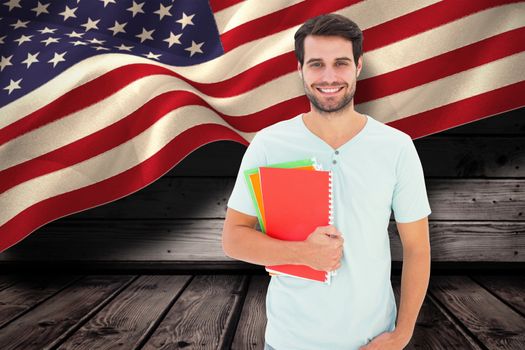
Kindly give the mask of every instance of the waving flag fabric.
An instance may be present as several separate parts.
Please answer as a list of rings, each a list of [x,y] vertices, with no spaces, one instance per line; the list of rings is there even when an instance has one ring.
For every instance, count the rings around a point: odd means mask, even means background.
[[[231,140],[247,144],[259,129],[307,110],[308,104],[297,73],[293,47],[293,32],[308,18],[327,12],[341,13],[356,21],[364,31],[364,68],[357,86],[356,109],[406,132],[416,138],[525,105],[525,5],[524,1],[412,0],[381,1],[253,0],[161,0],[70,0],[64,1],[2,0],[0,9],[0,251],[7,249],[39,227],[57,218],[109,202],[130,194],[155,181],[196,148],[217,140]]]

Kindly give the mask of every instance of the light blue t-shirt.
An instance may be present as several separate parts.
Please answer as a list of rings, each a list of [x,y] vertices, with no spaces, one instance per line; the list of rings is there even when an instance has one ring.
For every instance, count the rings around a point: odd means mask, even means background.
[[[265,338],[267,343],[278,350],[341,349],[357,349],[381,333],[394,330],[397,311],[390,279],[391,261],[389,238],[387,229],[392,209],[396,221],[403,223],[415,221],[428,216],[431,212],[426,192],[423,170],[413,142],[408,135],[367,116],[367,122],[361,131],[349,141],[335,150],[307,128],[300,115],[288,120],[277,123],[258,132],[249,146],[243,158],[235,185],[227,206],[251,216],[257,215],[243,176],[243,170],[260,166],[314,157],[324,169],[333,171],[333,198],[334,224],[344,236],[344,243],[342,263],[330,285],[284,276],[272,276],[266,298],[267,324]]]

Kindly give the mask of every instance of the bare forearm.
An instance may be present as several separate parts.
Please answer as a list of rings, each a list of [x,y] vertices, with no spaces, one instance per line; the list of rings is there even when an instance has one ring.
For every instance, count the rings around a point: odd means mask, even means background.
[[[226,254],[233,258],[251,263],[261,265],[300,264],[304,263],[305,246],[304,242],[300,242],[284,241],[272,238],[263,233],[251,228],[238,226],[229,230],[226,234],[223,234],[223,248]]]
[[[403,258],[403,263],[401,285],[400,305],[396,328],[396,333],[402,337],[408,343],[412,336],[416,321],[427,291],[428,287],[430,272],[430,251],[424,249],[417,251],[404,253]]]

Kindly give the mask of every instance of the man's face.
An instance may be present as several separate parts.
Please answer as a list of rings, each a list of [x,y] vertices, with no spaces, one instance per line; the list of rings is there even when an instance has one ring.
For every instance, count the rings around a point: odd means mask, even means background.
[[[318,112],[323,114],[332,113],[340,113],[351,107],[355,91],[356,81],[358,75],[361,69],[361,58],[357,64],[357,68],[354,61],[352,43],[344,38],[335,36],[306,36],[304,43],[304,63],[302,68],[298,65],[303,81],[305,92],[312,105]]]

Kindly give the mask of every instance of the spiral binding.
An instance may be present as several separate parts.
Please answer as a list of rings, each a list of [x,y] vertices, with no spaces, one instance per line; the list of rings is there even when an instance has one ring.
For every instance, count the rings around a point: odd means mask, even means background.
[[[329,177],[329,196],[328,200],[329,204],[329,225],[334,225],[334,216],[333,195],[333,175],[332,171],[328,171]],[[335,276],[337,275],[337,271],[332,271],[330,272],[331,276]]]
[[[333,199],[333,175],[332,171],[328,171],[329,177],[329,196],[328,200],[329,204],[329,225],[334,225],[334,220]],[[313,164],[314,169],[318,171],[322,171],[323,167],[321,163],[319,163],[315,157],[312,157],[311,160]],[[337,275],[337,271],[331,271],[329,276],[333,276]]]

